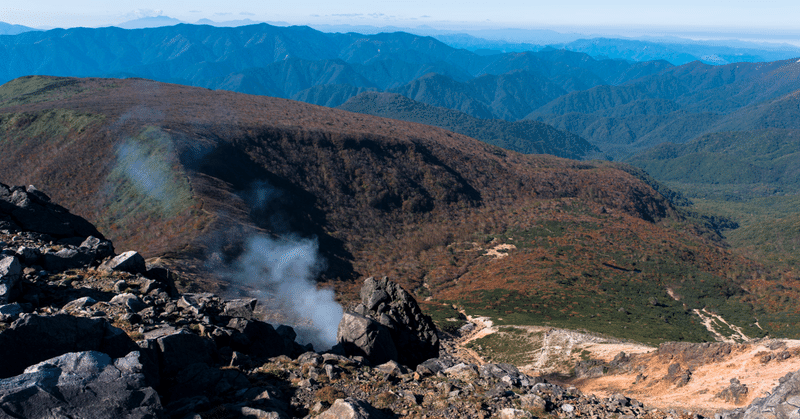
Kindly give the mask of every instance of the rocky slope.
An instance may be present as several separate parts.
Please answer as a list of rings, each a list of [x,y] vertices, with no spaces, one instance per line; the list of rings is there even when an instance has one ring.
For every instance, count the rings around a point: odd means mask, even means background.
[[[46,418],[55,415],[88,418],[283,418],[294,417],[345,418],[447,418],[620,417],[664,418],[699,417],[695,412],[652,409],[620,393],[601,398],[547,382],[544,378],[526,375],[510,364],[476,363],[458,357],[451,335],[438,333],[410,295],[388,279],[368,279],[362,288],[361,303],[351,315],[375,323],[360,341],[344,319],[339,326],[340,344],[329,351],[317,352],[310,346],[297,343],[294,328],[283,325],[276,327],[259,320],[259,301],[249,298],[229,300],[212,294],[178,294],[172,285],[175,274],[146,262],[133,250],[116,255],[109,241],[75,232],[88,224],[51,203],[46,195],[33,189],[0,185],[0,189],[12,192],[1,199],[0,214],[7,220],[20,209],[32,212],[33,218],[5,221],[0,232],[0,278],[3,303],[0,309],[0,414],[4,417]],[[798,395],[797,374],[788,374],[769,397],[755,400],[751,406],[718,415],[725,418],[794,417],[800,412],[793,402]],[[732,347],[664,345],[654,357],[671,353],[676,366],[724,355]],[[415,361],[406,361],[396,353],[409,353],[414,338],[436,350]],[[608,365],[618,369],[637,369],[637,358],[620,354]],[[727,393],[718,396],[736,399],[747,394],[747,386],[733,379]],[[51,221],[71,231],[61,238],[43,232],[42,221]],[[679,382],[691,381],[691,372],[670,366],[668,376]],[[384,333],[384,344],[373,336],[381,328],[394,331]],[[577,366],[586,375],[597,369],[584,363]],[[393,356],[384,352],[387,344],[395,348]]]
[[[413,298],[391,281],[368,279],[362,291],[362,305],[355,310],[391,326],[385,337],[405,355],[424,355],[408,336],[414,335],[434,349],[420,358],[402,363],[404,356],[375,354],[375,339],[369,338],[355,346],[372,351],[376,358],[360,356],[343,344],[321,354],[295,342],[296,334],[290,326],[273,326],[258,320],[257,299],[227,300],[212,294],[178,294],[172,285],[175,276],[165,269],[149,265],[134,250],[115,256],[111,242],[74,232],[88,223],[66,213],[35,188],[0,188],[14,192],[3,199],[0,214],[9,218],[21,208],[34,212],[30,222],[17,218],[0,229],[2,290],[0,351],[0,412],[7,417],[44,418],[57,414],[70,417],[96,418],[115,417],[125,418],[346,417],[358,418],[405,417],[530,417],[547,413],[571,416],[577,413],[653,415],[638,403],[620,395],[603,401],[525,375],[509,364],[474,365],[454,358],[445,343],[439,351],[438,337],[430,319],[422,315]],[[41,221],[53,221],[70,230],[61,240],[47,233]],[[340,325],[340,342],[349,342],[346,321]],[[377,366],[370,361],[379,357],[385,362]],[[26,204],[38,199],[38,208]]]

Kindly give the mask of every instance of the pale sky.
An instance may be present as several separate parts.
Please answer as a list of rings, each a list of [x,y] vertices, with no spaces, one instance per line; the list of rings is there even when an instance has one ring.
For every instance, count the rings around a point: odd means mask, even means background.
[[[426,25],[443,29],[447,26],[541,28],[567,27],[640,26],[742,29],[765,31],[800,30],[800,3],[796,0],[672,0],[668,1],[628,0],[394,0],[387,1],[351,0],[340,2],[325,0],[244,0],[240,1],[200,0],[172,0],[168,1],[134,0],[115,2],[100,0],[63,1],[59,0],[0,0],[0,21],[34,27],[109,26],[140,17],[164,15],[192,23],[204,18],[216,21],[249,19],[257,21],[286,22],[292,24],[331,24],[419,26]]]

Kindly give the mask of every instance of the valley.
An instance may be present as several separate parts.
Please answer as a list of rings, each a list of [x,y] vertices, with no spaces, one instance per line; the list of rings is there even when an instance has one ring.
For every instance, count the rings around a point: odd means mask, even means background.
[[[35,31],[0,38],[0,130],[0,183],[32,186],[93,225],[121,251],[137,249],[150,264],[174,274],[176,293],[211,293],[230,299],[259,297],[266,320],[292,323],[286,307],[314,289],[332,297],[344,310],[356,309],[365,278],[386,276],[410,293],[448,339],[448,350],[475,365],[509,363],[523,373],[612,401],[620,392],[664,413],[687,407],[704,415],[746,407],[775,388],[786,373],[800,369],[800,212],[800,129],[798,115],[800,61],[705,63],[613,59],[564,49],[479,54],[409,33],[323,33],[307,27],[250,26],[229,28],[183,25],[133,31],[112,28]],[[310,288],[278,290],[293,277],[313,277]],[[574,41],[569,48],[588,51],[603,47]],[[304,263],[285,268],[284,260],[297,257]],[[412,371],[391,373],[411,381]],[[260,259],[257,269],[242,267]]]

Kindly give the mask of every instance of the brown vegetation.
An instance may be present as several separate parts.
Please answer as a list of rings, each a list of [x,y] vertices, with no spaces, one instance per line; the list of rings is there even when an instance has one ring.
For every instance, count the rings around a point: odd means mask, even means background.
[[[715,278],[740,277],[732,286],[743,287],[759,267],[732,257],[713,243],[695,235],[698,227],[683,221],[669,201],[644,182],[616,166],[605,162],[579,162],[542,155],[524,155],[500,149],[461,135],[428,126],[329,109],[285,100],[152,82],[139,79],[69,79],[33,77],[15,80],[1,88],[24,93],[8,100],[0,91],[0,148],[6,157],[0,164],[0,176],[6,184],[33,184],[93,223],[122,250],[133,248],[171,263],[199,286],[211,286],[207,272],[211,255],[224,264],[239,255],[242,238],[255,232],[316,237],[329,266],[322,277],[346,294],[354,290],[352,279],[387,273],[411,290],[438,298],[471,300],[480,290],[595,289],[612,280],[655,281],[658,286],[692,277],[670,278],[675,272],[657,270],[676,263],[690,275],[700,272]],[[485,243],[512,242],[521,249],[500,260],[481,256]],[[637,277],[614,268],[635,271],[634,261],[654,257],[653,271]],[[153,175],[143,185],[125,167]],[[259,195],[268,198],[263,206],[254,205]]]

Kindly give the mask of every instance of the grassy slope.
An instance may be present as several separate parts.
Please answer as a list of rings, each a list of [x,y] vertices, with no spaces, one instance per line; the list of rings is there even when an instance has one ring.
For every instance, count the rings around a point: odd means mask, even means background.
[[[766,130],[709,134],[689,143],[680,145],[666,144],[635,156],[630,162],[646,170],[654,176],[690,197],[701,212],[719,214],[736,221],[740,227],[725,233],[731,245],[751,256],[796,271],[798,263],[797,246],[800,241],[800,233],[796,227],[798,219],[797,205],[800,201],[800,134],[797,130],[767,129]]]

